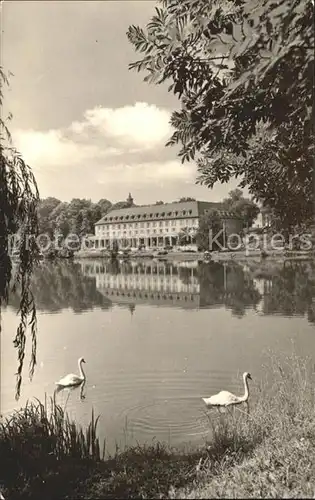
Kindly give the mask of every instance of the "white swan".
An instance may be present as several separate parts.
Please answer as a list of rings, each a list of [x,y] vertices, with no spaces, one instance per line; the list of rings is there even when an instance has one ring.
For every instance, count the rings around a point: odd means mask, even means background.
[[[212,396],[208,398],[202,398],[205,403],[207,407],[226,407],[230,405],[234,405],[242,403],[247,401],[249,397],[248,379],[252,380],[251,374],[245,371],[243,375],[243,379],[245,390],[244,395],[239,397],[227,391],[222,391],[217,394]]]
[[[69,374],[64,377],[57,382],[56,383],[57,386],[67,387],[81,384],[86,378],[85,374],[83,370],[82,365],[85,361],[83,357],[82,357],[78,359],[78,365],[80,374],[79,376],[74,374]]]

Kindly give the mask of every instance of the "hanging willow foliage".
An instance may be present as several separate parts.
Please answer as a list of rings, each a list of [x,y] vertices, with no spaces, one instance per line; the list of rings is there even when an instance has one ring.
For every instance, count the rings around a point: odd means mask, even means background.
[[[3,305],[7,304],[11,290],[20,292],[19,323],[14,340],[14,345],[17,350],[18,358],[18,367],[16,375],[16,400],[20,395],[23,365],[25,356],[26,336],[29,327],[31,338],[31,358],[29,368],[29,377],[33,376],[36,363],[36,335],[37,331],[36,314],[36,308],[31,288],[31,277],[33,268],[37,261],[38,253],[36,242],[36,238],[38,234],[37,207],[39,196],[36,181],[29,166],[25,164],[19,152],[13,147],[10,134],[6,124],[11,117],[10,115],[7,120],[0,118],[0,334],[2,328],[1,309]],[[3,88],[10,82],[0,66],[0,107],[3,102]],[[17,250],[17,260],[13,264],[10,255],[13,241],[15,250]]]

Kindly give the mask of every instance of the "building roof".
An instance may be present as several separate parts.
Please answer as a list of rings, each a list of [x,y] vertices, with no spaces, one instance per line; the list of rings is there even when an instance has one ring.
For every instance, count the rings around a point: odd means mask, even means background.
[[[235,215],[230,212],[223,211],[221,203],[194,201],[186,201],[188,202],[167,203],[159,205],[152,205],[138,206],[114,210],[107,213],[103,218],[98,221],[95,225],[117,222],[135,222],[137,221],[165,219],[184,218],[198,217],[208,209],[213,208],[221,211],[226,216],[235,217]]]
[[[118,305],[139,304],[145,304],[165,306],[175,307],[187,309],[192,309],[200,306],[200,293],[184,292],[165,292],[161,291],[135,290],[130,290],[117,288],[97,287],[98,291],[107,299],[113,303],[117,303]]]

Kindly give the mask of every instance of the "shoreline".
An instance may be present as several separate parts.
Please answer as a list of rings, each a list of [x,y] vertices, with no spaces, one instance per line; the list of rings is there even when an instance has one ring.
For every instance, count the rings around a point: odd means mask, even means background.
[[[29,497],[35,500],[105,499],[120,498],[268,498],[313,498],[315,473],[314,368],[310,359],[305,360],[293,354],[284,363],[276,356],[270,358],[270,368],[272,375],[272,387],[252,385],[254,403],[250,407],[250,414],[244,408],[239,411],[219,413],[214,409],[209,411],[209,433],[212,437],[201,446],[179,450],[157,442],[146,445],[139,445],[116,451],[113,456],[104,458],[97,435],[97,422],[92,411],[92,418],[87,428],[83,429],[69,419],[63,410],[55,405],[50,409],[38,402],[16,412],[5,422],[0,419],[0,489],[5,499],[21,500]]]
[[[154,255],[149,253],[146,255],[132,255],[127,258],[118,256],[117,261],[140,260],[157,260],[170,262],[179,261],[183,261],[224,262],[235,261],[233,262],[254,261],[272,261],[277,260],[281,262],[289,260],[294,260],[305,261],[314,260],[315,256],[312,251],[307,252],[297,251],[286,252],[280,251],[267,253],[266,257],[262,258],[260,251],[252,251],[250,252],[241,251],[237,252],[212,252],[209,259],[205,258],[204,252],[170,252],[166,255]],[[102,259],[109,260],[110,257],[101,252],[89,252],[86,251],[82,252],[76,252],[73,258],[78,260],[83,259]]]

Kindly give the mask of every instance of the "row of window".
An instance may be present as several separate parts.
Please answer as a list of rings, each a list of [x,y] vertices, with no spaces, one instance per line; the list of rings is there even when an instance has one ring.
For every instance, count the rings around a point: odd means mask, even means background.
[[[147,230],[123,231],[110,232],[108,231],[103,233],[104,235],[105,236],[109,238],[110,236],[114,237],[118,237],[127,236],[131,237],[139,235],[144,235],[148,236],[151,234],[158,234],[162,235],[169,232],[169,230],[167,227],[166,229],[162,229],[156,230],[158,229],[149,230],[151,229]],[[171,233],[172,232],[177,234],[176,228],[172,228]]]
[[[109,232],[108,230],[103,232],[99,237],[115,237],[124,236],[133,237],[139,235],[144,235],[149,236],[152,234],[159,234],[161,235],[170,233],[178,236],[178,232],[177,228],[165,228],[163,229],[145,229],[129,231],[125,230],[121,231],[113,231]],[[195,231],[191,230],[193,231],[187,231],[187,235],[189,234],[194,235]]]
[[[144,222],[136,223],[114,224],[101,226],[96,226],[98,232],[103,233],[109,230],[123,229],[142,228],[147,227],[145,228],[156,227],[167,227],[171,225],[186,226],[198,226],[198,219],[181,219],[177,221],[172,220],[170,221],[167,220],[161,221]]]
[[[187,296],[188,295],[182,296],[182,297],[178,295],[173,297],[172,295],[166,296],[163,290],[164,295],[158,294],[154,291],[152,291],[156,293],[153,295],[154,294],[148,295],[147,293],[141,292],[143,293],[137,292],[130,292],[124,291],[122,292],[110,290],[109,289],[108,294],[112,296],[122,296],[138,298],[142,299],[143,298],[150,298],[155,300],[157,299],[161,299],[166,300],[168,299],[172,301],[176,299],[178,300],[176,301],[194,301],[194,297],[193,295]],[[180,293],[182,292],[178,292],[176,293]],[[184,292],[186,291],[185,289]]]
[[[136,272],[140,274],[152,275],[156,275],[160,273],[172,274],[173,278],[179,274],[181,268],[175,267],[164,266],[156,265],[152,265],[154,264],[144,266],[140,264],[130,273],[125,274],[121,273],[121,275],[126,277],[133,276]],[[93,276],[94,274],[98,274],[102,275],[97,277],[101,279],[104,279],[109,271],[108,267],[103,265],[97,265],[99,264],[93,265],[88,264],[84,266],[84,273],[89,274],[90,272]],[[193,269],[193,274],[195,278],[197,276],[196,269]]]
[[[116,220],[114,221],[121,220],[136,220],[150,218],[150,219],[154,218],[158,218],[173,217],[192,215],[192,210],[184,210],[180,211],[169,212],[153,213],[144,213],[135,215],[135,214],[116,216],[111,216],[110,214],[102,219],[107,222],[108,221],[110,222]]]

